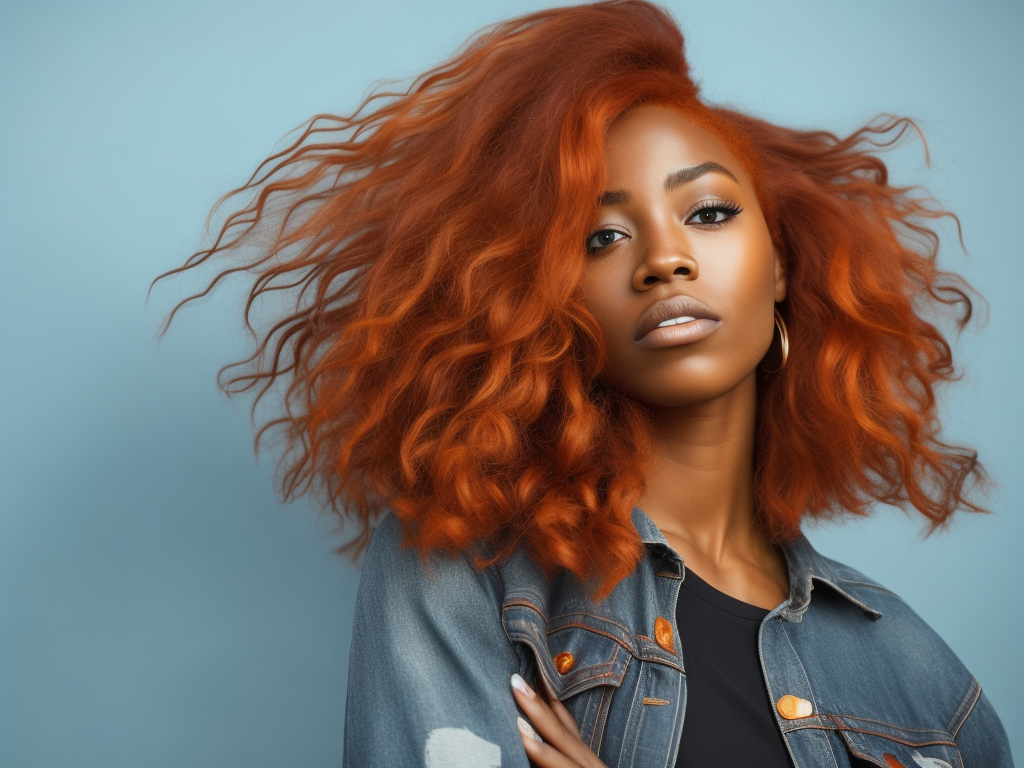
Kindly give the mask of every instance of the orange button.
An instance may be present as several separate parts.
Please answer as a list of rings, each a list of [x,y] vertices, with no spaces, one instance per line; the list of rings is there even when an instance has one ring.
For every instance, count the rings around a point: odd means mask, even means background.
[[[675,653],[672,629],[670,623],[662,617],[657,617],[655,624],[655,639],[660,646],[667,651]]]
[[[777,704],[777,710],[783,718],[790,720],[807,717],[813,714],[813,707],[811,702],[795,696],[787,694],[780,698]]]
[[[554,657],[554,663],[557,670],[560,674],[564,675],[573,667],[575,660],[573,655],[568,652],[561,652]]]

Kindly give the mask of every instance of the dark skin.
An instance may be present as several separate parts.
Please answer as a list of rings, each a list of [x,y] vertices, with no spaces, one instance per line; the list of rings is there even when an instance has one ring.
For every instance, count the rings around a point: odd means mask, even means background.
[[[773,341],[773,306],[786,297],[786,278],[750,181],[742,167],[720,141],[674,109],[646,105],[625,114],[610,127],[606,149],[606,192],[589,238],[583,301],[599,323],[609,358],[601,375],[653,411],[659,425],[643,494],[638,502],[690,569],[721,592],[761,608],[773,609],[789,597],[788,579],[783,554],[767,540],[754,518],[753,464],[757,367]],[[570,713],[558,702],[522,689],[525,684],[512,687],[517,703],[544,740],[536,741],[520,724],[527,756],[540,768],[596,768],[603,765],[582,742]],[[659,301],[683,296],[696,300],[710,317],[701,319],[696,311],[676,311],[666,325],[638,338],[643,317]]]

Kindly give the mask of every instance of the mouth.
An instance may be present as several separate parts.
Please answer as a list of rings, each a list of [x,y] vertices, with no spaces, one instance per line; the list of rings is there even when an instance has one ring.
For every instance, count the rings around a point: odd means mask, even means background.
[[[656,326],[657,328],[668,327],[668,326],[686,323],[694,321],[697,318],[689,316],[684,316],[682,317],[674,318],[661,322]]]
[[[658,301],[645,311],[638,321],[635,331],[634,340],[645,346],[664,346],[663,342],[684,343],[702,338],[721,323],[720,318],[701,302],[689,296],[679,295]]]

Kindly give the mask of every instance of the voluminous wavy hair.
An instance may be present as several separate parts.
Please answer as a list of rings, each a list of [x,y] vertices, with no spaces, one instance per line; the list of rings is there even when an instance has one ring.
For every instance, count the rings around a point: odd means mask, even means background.
[[[755,478],[757,517],[774,542],[795,537],[803,516],[864,515],[874,501],[917,509],[936,528],[958,508],[984,512],[964,495],[971,484],[988,481],[974,451],[940,441],[934,386],[956,378],[949,342],[932,321],[950,314],[961,329],[971,318],[970,288],[960,276],[937,269],[938,235],[928,224],[949,214],[913,189],[891,186],[879,153],[917,127],[907,118],[883,117],[847,136],[789,129],[703,102],[688,72],[682,35],[669,12],[641,0],[616,0],[537,12],[485,28],[451,58],[398,91],[376,90],[350,116],[316,115],[291,144],[262,163],[248,182],[217,202],[243,197],[249,202],[226,217],[213,243],[161,278],[200,266],[215,256],[234,259],[203,291],[182,301],[169,316],[234,272],[252,276],[245,323],[260,300],[283,290],[295,300],[258,338],[254,355],[221,371],[226,392],[282,392],[283,414],[261,425],[255,445],[273,428],[285,437],[279,476],[285,500],[310,492],[358,529],[342,550],[360,553],[380,512],[389,506],[403,523],[408,544],[427,550],[475,551],[478,566],[523,547],[549,574],[563,568],[595,584],[603,595],[634,569],[642,551],[630,514],[643,489],[652,423],[646,407],[601,382],[605,351],[596,321],[582,305],[586,237],[602,191],[604,138],[614,118],[641,104],[671,105],[720,138],[749,172],[788,275],[788,296],[780,308],[789,329],[791,352],[782,372],[759,375]]]

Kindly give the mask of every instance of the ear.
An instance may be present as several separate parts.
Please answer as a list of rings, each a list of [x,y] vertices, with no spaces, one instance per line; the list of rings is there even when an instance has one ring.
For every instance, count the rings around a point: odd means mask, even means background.
[[[774,302],[778,303],[784,300],[787,293],[787,276],[781,258],[773,245],[774,278],[775,290]]]

